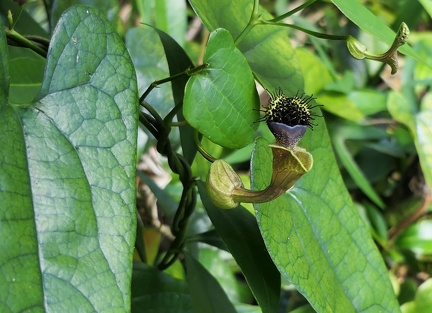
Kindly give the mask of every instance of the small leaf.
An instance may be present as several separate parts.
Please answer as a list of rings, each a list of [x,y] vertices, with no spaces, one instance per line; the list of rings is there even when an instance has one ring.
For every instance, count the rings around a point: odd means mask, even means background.
[[[168,312],[177,313],[193,313],[192,309],[191,298],[185,281],[176,279],[145,264],[136,262],[134,263],[132,285],[132,312],[140,313],[143,312],[164,313]]]
[[[164,48],[171,76],[180,73],[193,66],[191,61],[186,53],[180,46],[180,45],[164,32],[156,29]],[[180,138],[183,154],[186,160],[191,164],[195,157],[197,150],[195,143],[191,139],[194,135],[195,130],[189,125],[180,127]],[[175,105],[180,105],[183,103],[184,99],[185,86],[189,78],[185,76],[176,79],[171,82],[173,96]],[[178,121],[185,121],[182,110],[178,110],[177,117]]]
[[[187,279],[191,297],[192,305],[195,312],[208,313],[220,312],[229,313],[235,313],[237,312],[220,285],[214,277],[195,259],[187,253],[185,253],[185,257],[187,269]]]
[[[412,225],[402,232],[397,238],[395,243],[398,248],[409,250],[416,254],[420,261],[423,257],[432,257],[432,221],[428,220],[423,220]]]
[[[183,112],[187,121],[201,133],[215,143],[230,148],[242,148],[253,140],[254,133],[258,126],[256,122],[259,117],[259,101],[252,73],[245,59],[241,53],[235,46],[229,33],[223,29],[217,29],[211,33],[204,56],[204,62],[210,64],[207,68],[190,78],[186,86]]]
[[[318,102],[323,105],[325,110],[330,112],[345,119],[352,121],[359,121],[364,119],[364,115],[350,99],[347,95],[341,93],[329,91],[324,92],[320,93]]]
[[[249,288],[242,280],[237,278],[237,267],[233,259],[227,259],[226,253],[207,247],[202,247],[199,251],[199,261],[212,275],[219,283],[232,303],[250,303],[254,300],[251,292]]]
[[[181,46],[184,46],[185,36],[187,29],[187,21],[186,2],[182,1],[174,0],[160,0],[155,2],[155,27],[168,34]]]
[[[155,80],[159,80],[170,76],[168,64],[166,58],[165,51],[158,34],[154,28],[146,25],[141,26],[143,27],[130,29],[126,34],[125,43],[131,56],[137,75],[138,84],[141,95]],[[153,106],[163,119],[174,107],[174,101],[172,93],[171,84],[168,82],[153,89],[151,93],[147,96],[146,101]]]
[[[430,278],[420,285],[416,293],[414,301],[410,302],[404,303],[401,308],[403,313],[429,313],[430,309],[432,306],[432,296],[431,298],[432,290],[432,279]]]
[[[334,148],[338,155],[339,159],[358,187],[380,208],[384,208],[384,203],[356,162],[345,144],[347,140],[360,140],[381,139],[387,136],[386,132],[380,129],[362,126],[352,123],[345,123],[339,122],[335,127],[331,129],[331,136]]]
[[[373,114],[387,110],[387,94],[375,89],[364,89],[360,90],[352,90],[348,95],[348,100],[353,103],[360,112],[365,116],[373,115]]]
[[[413,133],[415,130],[415,115],[417,112],[415,104],[408,100],[400,93],[394,92],[390,92],[388,99],[388,104],[387,102],[389,112],[396,121],[406,125]]]
[[[304,80],[305,90],[304,90],[306,94],[315,94],[322,90],[328,83],[332,82],[332,77],[325,63],[318,58],[313,52],[306,48],[298,47],[295,52],[300,64]],[[319,79],[316,78],[319,77]]]
[[[406,98],[403,94],[395,92],[390,92],[388,99],[388,109],[393,118],[407,126],[410,130],[414,138],[414,142],[416,147],[425,179],[428,185],[432,187],[432,127],[431,123],[432,119],[432,94],[429,93],[424,96],[421,104],[419,112],[417,112],[416,103]]]
[[[15,54],[15,56],[10,58],[10,75],[11,77],[9,93],[9,102],[13,104],[23,104],[30,103],[38,93],[42,83],[45,64],[45,59],[31,52],[25,50],[25,52],[20,55]],[[14,48],[15,53],[19,48]]]
[[[261,236],[254,217],[245,209],[241,206],[230,210],[224,210],[216,207],[208,197],[204,183],[198,181],[199,192],[205,208],[213,224],[240,267],[263,313],[271,313],[276,311],[279,302],[280,288],[280,275],[269,256]]]

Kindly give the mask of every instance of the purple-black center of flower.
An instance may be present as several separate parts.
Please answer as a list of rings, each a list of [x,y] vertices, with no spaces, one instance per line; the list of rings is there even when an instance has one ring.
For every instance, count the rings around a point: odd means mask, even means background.
[[[281,123],[290,126],[304,125],[312,129],[315,125],[310,121],[313,121],[315,115],[311,110],[316,106],[311,106],[310,103],[314,98],[311,96],[304,95],[299,96],[298,93],[293,97],[287,97],[280,88],[274,93],[270,93],[270,99],[268,105],[264,111],[264,115],[262,119],[268,123],[273,122]]]

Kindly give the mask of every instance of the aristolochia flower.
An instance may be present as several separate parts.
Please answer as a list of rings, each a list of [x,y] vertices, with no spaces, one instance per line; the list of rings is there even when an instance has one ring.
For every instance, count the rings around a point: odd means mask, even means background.
[[[317,115],[311,111],[315,106],[309,104],[314,98],[310,96],[300,96],[286,97],[280,89],[272,95],[268,105],[264,110],[264,115],[259,121],[265,121],[276,139],[275,144],[270,145],[273,155],[273,163],[272,178],[268,187],[263,190],[251,190],[245,189],[238,175],[226,161],[218,160],[212,164],[206,183],[209,196],[216,205],[222,208],[235,208],[240,202],[259,203],[270,201],[284,193],[292,187],[298,179],[310,170],[313,164],[313,156],[304,149],[296,146],[305,133],[308,127],[312,129],[315,125],[311,122]]]

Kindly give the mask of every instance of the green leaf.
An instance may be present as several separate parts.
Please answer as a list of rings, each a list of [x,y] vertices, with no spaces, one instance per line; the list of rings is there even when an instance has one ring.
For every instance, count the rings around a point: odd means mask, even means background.
[[[412,132],[415,132],[415,115],[417,111],[415,102],[413,103],[404,97],[403,94],[395,92],[390,92],[389,95],[387,104],[389,112],[392,116],[395,119],[399,122],[406,125]]]
[[[430,278],[421,284],[416,293],[414,301],[403,304],[401,308],[403,313],[428,313],[432,305],[432,296],[431,298],[432,290],[432,280]]]
[[[16,52],[13,58],[12,55],[9,61],[11,79],[9,93],[9,102],[12,104],[21,104],[30,103],[38,93],[42,83],[45,64],[45,59],[25,49],[19,56]],[[24,49],[15,48],[14,51],[19,50],[23,51]]]
[[[360,217],[345,188],[337,167],[324,123],[320,122],[313,132],[308,132],[302,140],[301,145],[307,148],[314,158],[314,166],[310,172],[304,175],[288,193],[271,202],[255,205],[258,224],[270,255],[281,273],[292,282],[318,312],[399,312],[399,308],[383,261],[370,235],[367,227]],[[252,159],[251,179],[253,189],[261,190],[270,182],[272,161],[270,149],[266,140],[259,138]]]
[[[428,220],[424,220],[412,225],[402,232],[397,238],[395,243],[397,247],[411,251],[417,255],[420,260],[424,256],[432,256],[432,221]]]
[[[53,0],[51,6],[51,25],[55,26],[63,13],[66,10],[70,7],[76,5],[85,5],[92,6],[96,8],[101,11],[108,20],[112,22],[114,26],[119,22],[119,5],[118,1],[114,0]]]
[[[171,0],[156,0],[155,3],[155,26],[162,31],[170,35],[180,46],[184,46],[185,36],[187,29],[187,22],[186,3],[185,1]]]
[[[195,312],[208,313],[220,312],[229,313],[236,313],[236,310],[219,284],[213,276],[195,259],[187,253],[185,253],[185,257],[187,269],[187,279],[193,307]]]
[[[225,243],[239,265],[263,313],[271,312],[275,312],[279,304],[280,284],[280,275],[275,267],[266,250],[264,243],[257,227],[255,218],[247,210],[240,206],[234,209],[225,210],[217,207],[212,203],[207,194],[206,188],[204,182],[197,182],[202,201],[213,224]]]
[[[372,115],[379,112],[387,110],[387,94],[377,90],[371,89],[364,89],[360,90],[354,90],[349,93],[348,96],[349,101],[355,104],[356,108],[364,115],[369,116],[367,115]]]
[[[38,96],[38,101],[23,108],[14,107],[3,102],[0,107],[0,133],[2,145],[0,152],[0,235],[3,239],[0,248],[0,258],[4,274],[0,278],[0,311],[109,311],[126,312],[130,307],[131,264],[136,225],[135,200],[135,167],[137,116],[137,99],[136,80],[131,61],[121,40],[107,20],[97,10],[87,7],[73,7],[64,14],[53,34],[42,89]],[[8,62],[3,53],[2,63]],[[1,36],[3,49],[5,37]]]
[[[432,127],[431,123],[432,119],[432,93],[428,93],[424,96],[418,112],[416,108],[417,104],[410,100],[401,93],[391,92],[388,98],[388,109],[393,118],[407,126],[410,130],[414,138],[414,142],[416,147],[425,179],[428,185],[432,187]]]
[[[376,128],[360,126],[353,123],[343,123],[339,122],[331,131],[331,136],[334,147],[341,162],[356,184],[375,204],[381,208],[384,208],[384,203],[360,168],[355,161],[346,145],[346,140],[360,140],[381,139],[385,137],[386,135],[385,131]]]
[[[203,70],[190,78],[186,86],[183,113],[188,122],[201,133],[212,141],[222,146],[230,148],[241,148],[251,142],[258,125],[257,121],[259,117],[259,99],[255,87],[254,79],[246,60],[235,46],[229,33],[223,29],[217,29],[210,34],[204,57],[204,62],[210,65]]]
[[[430,16],[432,16],[432,3],[430,1],[424,0],[419,0],[419,2],[424,8],[429,15]]]
[[[10,80],[9,68],[8,59],[8,50],[6,40],[5,30],[4,27],[3,22],[0,18],[0,92],[0,106],[6,105],[8,100],[8,95]]]
[[[170,76],[168,64],[165,54],[164,48],[155,29],[149,26],[144,25],[139,28],[133,28],[128,31],[126,35],[125,42],[135,67],[137,74],[138,84],[141,95],[155,80],[159,80]],[[168,82],[153,89],[151,93],[146,97],[146,101],[154,107],[159,114],[163,118],[174,108],[174,101],[171,88],[171,83]]]
[[[296,55],[300,63],[301,68],[303,77],[304,78],[305,92],[309,94],[315,94],[323,89],[325,85],[333,81],[330,73],[325,64],[314,54],[309,50],[305,48],[296,48]]]
[[[256,78],[264,88],[273,91],[278,88],[282,88],[287,95],[295,95],[298,90],[303,90],[303,79],[301,75],[301,70],[295,56],[295,52],[288,39],[287,30],[277,26],[267,26],[255,26],[243,40],[238,44],[238,48],[243,52]],[[238,0],[234,1],[228,0],[215,1],[209,0],[191,0],[189,1],[196,13],[201,19],[206,27],[211,31],[220,27],[228,30],[234,39],[238,37],[249,21],[252,11],[253,5],[253,1],[247,0]],[[260,7],[259,12],[264,19],[272,19],[271,15]]]
[[[216,279],[224,290],[231,302],[236,303],[250,303],[253,301],[253,297],[249,287],[236,277],[236,265],[234,261],[226,258],[226,253],[208,247],[204,247],[199,250],[199,261]]]
[[[165,313],[192,313],[191,299],[186,282],[181,280],[176,279],[145,264],[134,262],[132,285],[132,312],[140,313],[142,312]]]
[[[170,75],[174,75],[180,73],[193,66],[193,65],[186,52],[180,47],[181,46],[165,33],[157,29],[156,29],[164,48],[169,67]],[[189,125],[180,127],[180,138],[183,154],[188,163],[191,164],[195,157],[197,150],[195,143],[191,139],[194,135],[195,130]],[[189,77],[184,76],[171,81],[172,89],[175,105],[180,105],[183,103],[185,87]],[[178,110],[177,117],[178,121],[184,121],[182,110]]]
[[[215,229],[211,229],[211,230],[191,236],[187,237],[187,241],[188,243],[195,242],[201,242],[215,247],[221,250],[229,251],[225,244]]]
[[[345,119],[352,121],[359,121],[364,119],[364,115],[348,97],[347,95],[341,93],[326,91],[319,94],[319,103],[323,105],[325,110],[330,112]]]
[[[14,28],[18,33],[23,34],[30,34],[43,37],[44,38],[48,38],[47,32],[42,27],[40,23],[36,21],[34,16],[32,16],[25,8],[22,12],[18,21]],[[0,16],[5,17],[7,16],[9,9],[14,16],[19,12],[20,8],[18,3],[12,0],[2,0],[0,3]]]

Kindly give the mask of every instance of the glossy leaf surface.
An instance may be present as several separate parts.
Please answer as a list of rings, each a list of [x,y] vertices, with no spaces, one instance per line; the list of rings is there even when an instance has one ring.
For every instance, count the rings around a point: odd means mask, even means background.
[[[293,95],[299,90],[303,90],[303,80],[301,76],[301,70],[295,56],[295,52],[288,39],[287,30],[280,27],[267,25],[261,26],[255,26],[243,40],[237,43],[238,48],[242,51],[248,62],[256,78],[263,87],[271,91],[281,88],[289,95]],[[215,1],[207,0],[190,0],[191,5],[206,27],[211,31],[220,27],[227,29],[235,40],[246,26],[252,13],[253,1],[245,0],[230,1],[230,0]],[[268,19],[272,18],[270,14],[259,7],[259,12],[263,18]]]
[[[73,5],[85,5],[92,6],[98,8],[104,15],[108,20],[112,22],[113,26],[117,24],[119,20],[119,9],[118,1],[114,0],[53,0],[51,5],[52,9],[51,20],[52,26],[56,25],[63,12]]]
[[[246,60],[238,49],[236,48],[229,32],[223,29],[217,29],[210,34],[205,53],[203,62],[209,66],[191,77],[186,86],[183,112],[187,122],[212,141],[222,146],[230,148],[240,148],[251,142],[258,126],[256,122],[259,117],[259,100],[255,87],[254,78]]]
[[[324,124],[320,123],[312,132],[308,132],[300,143],[314,156],[314,168],[298,181],[291,191],[271,202],[255,205],[258,224],[270,255],[281,273],[294,283],[318,312],[358,312],[367,311],[398,312],[399,308],[391,287],[383,261],[371,238],[367,228],[355,209],[342,181],[332,151]],[[258,139],[252,160],[252,185],[254,189],[260,190],[268,184],[271,174],[271,152],[265,139]]]

